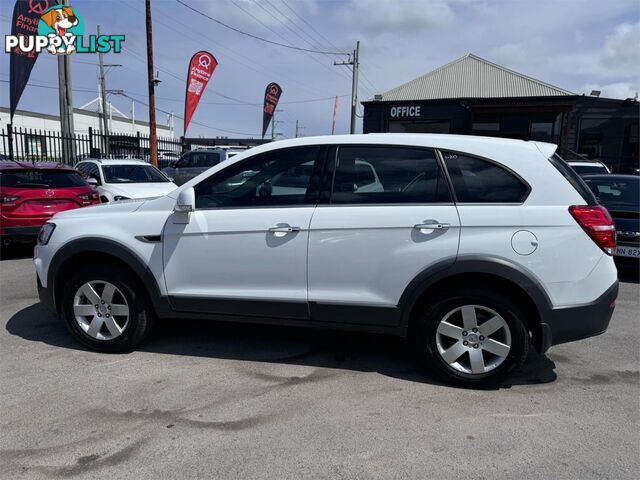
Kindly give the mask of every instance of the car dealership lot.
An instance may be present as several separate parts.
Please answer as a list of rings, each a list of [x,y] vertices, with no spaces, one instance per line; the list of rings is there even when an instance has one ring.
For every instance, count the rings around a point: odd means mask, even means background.
[[[83,351],[71,338],[63,324],[38,305],[31,259],[17,258],[0,262],[0,364],[0,459],[3,478],[43,478],[69,476],[80,478],[614,478],[636,478],[635,462],[640,454],[638,284],[624,281],[609,331],[601,337],[554,347],[546,357],[531,355],[522,371],[500,390],[476,391],[448,387],[416,369],[399,340],[373,335],[311,331],[288,328],[189,322],[160,324],[149,340],[133,353],[116,356]]]

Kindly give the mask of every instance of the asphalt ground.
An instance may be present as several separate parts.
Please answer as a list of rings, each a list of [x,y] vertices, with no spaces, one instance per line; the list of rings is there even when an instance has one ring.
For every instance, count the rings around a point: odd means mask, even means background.
[[[416,367],[401,341],[385,336],[188,321],[160,323],[146,343],[130,354],[107,355],[85,351],[71,338],[63,324],[38,304],[34,272],[28,250],[4,253],[0,268],[0,390],[0,478],[221,479],[455,479],[470,478],[637,479],[640,451],[640,309],[637,269],[625,277],[609,331],[601,336],[552,348],[546,357],[532,353],[523,368],[499,389],[478,391],[449,387]]]

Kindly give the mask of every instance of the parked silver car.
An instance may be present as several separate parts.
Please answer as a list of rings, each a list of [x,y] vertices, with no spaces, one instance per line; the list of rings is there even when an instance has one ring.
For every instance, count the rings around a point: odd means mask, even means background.
[[[171,177],[177,185],[181,185],[210,168],[227,159],[227,152],[222,149],[199,149],[184,153],[179,160],[170,162],[169,166],[163,169],[162,172]]]

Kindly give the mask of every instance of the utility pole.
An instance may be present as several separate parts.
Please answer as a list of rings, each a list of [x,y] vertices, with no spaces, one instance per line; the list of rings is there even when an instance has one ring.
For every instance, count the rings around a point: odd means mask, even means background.
[[[299,120],[296,120],[295,133],[295,138],[299,138],[301,136],[301,132],[306,128],[304,126],[300,126],[299,124]]]
[[[360,42],[357,40],[356,48],[353,53],[346,62],[334,62],[334,65],[352,65],[352,84],[351,107],[351,112],[350,133],[355,135],[356,125],[357,99],[358,82],[359,64],[359,50]]]
[[[58,62],[59,98],[61,131],[62,137],[62,158],[64,163],[69,164],[73,164],[75,160],[75,144],[73,136],[74,132],[73,105],[71,72],[70,55],[58,55]],[[69,0],[63,0],[62,5],[69,6]]]
[[[100,108],[102,112],[102,118],[104,141],[105,148],[103,153],[104,157],[108,158],[110,154],[109,127],[108,129],[107,109],[106,90],[104,64],[103,53],[99,52],[99,68],[100,90]],[[100,25],[97,25],[97,35],[100,36],[101,32]]]
[[[276,124],[279,123],[283,123],[280,121],[276,121],[276,115],[275,117],[276,112],[280,112],[284,111],[280,109],[275,109],[272,116],[271,123],[271,140],[273,141],[277,138],[275,137],[282,135],[281,133],[277,133],[275,132]]]
[[[147,64],[149,104],[149,124],[150,134],[149,138],[150,144],[150,161],[152,165],[157,167],[158,153],[157,140],[156,123],[155,100],[155,89],[156,81],[154,78],[153,53],[152,23],[151,20],[151,4],[150,0],[145,0],[146,6],[146,29],[147,51]]]

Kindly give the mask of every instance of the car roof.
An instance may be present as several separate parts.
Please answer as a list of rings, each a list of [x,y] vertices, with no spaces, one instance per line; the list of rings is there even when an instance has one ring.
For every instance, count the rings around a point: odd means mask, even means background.
[[[54,170],[75,171],[74,167],[57,162],[33,162],[20,161],[0,160],[0,170]]]
[[[101,165],[141,165],[139,164],[147,165],[151,165],[151,164],[142,160],[136,159],[85,159],[77,163],[85,163],[89,162]]]
[[[502,150],[506,151],[515,148],[522,148],[532,150],[542,154],[547,158],[553,155],[557,149],[557,145],[543,142],[472,135],[438,134],[408,133],[371,133],[369,134],[339,135],[330,135],[310,137],[303,137],[276,141],[263,144],[244,151],[252,155],[277,149],[300,146],[330,144],[369,144],[418,146],[465,152]]]

